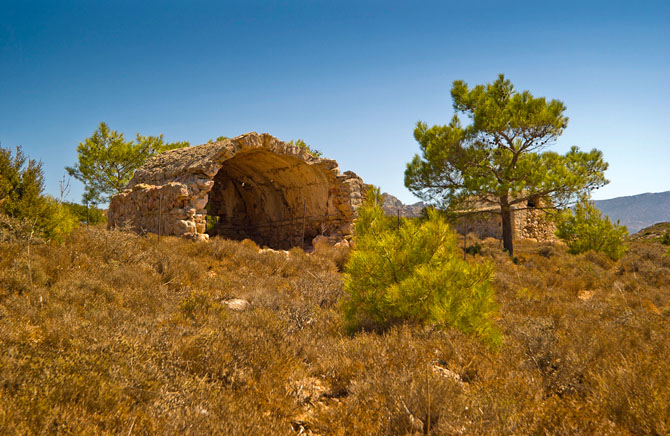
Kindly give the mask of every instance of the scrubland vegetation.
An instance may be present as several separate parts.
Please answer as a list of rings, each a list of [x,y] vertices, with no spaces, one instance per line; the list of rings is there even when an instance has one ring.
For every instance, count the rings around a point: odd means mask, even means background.
[[[623,257],[627,249],[624,242],[628,234],[626,227],[610,221],[607,217],[603,218],[601,212],[592,204],[585,200],[576,203],[574,211],[567,209],[558,214],[556,235],[567,244],[569,253],[578,254],[591,250],[603,253],[613,260],[617,260]]]
[[[105,230],[103,212],[44,195],[41,164],[16,151],[0,150],[0,434],[58,434],[405,435],[536,434],[661,435],[670,433],[670,230],[662,224],[628,241],[626,228],[611,223],[587,202],[557,215],[558,236],[567,244],[512,241],[511,206],[536,195],[551,195],[556,208],[605,184],[603,153],[572,150],[564,156],[539,150],[560,135],[567,124],[562,103],[519,92],[501,75],[495,83],[471,88],[457,80],[452,89],[455,110],[469,114],[473,123],[463,129],[457,117],[447,127],[418,124],[415,135],[423,150],[408,166],[405,182],[412,191],[444,205],[476,197],[500,202],[504,241],[468,239],[464,248],[441,214],[433,209],[416,221],[385,218],[378,190],[368,191],[366,204],[358,210],[353,251],[345,244],[318,243],[310,254],[297,247],[287,252],[262,249],[249,240],[237,242],[216,238],[205,242]],[[92,137],[79,144],[79,162],[67,172],[87,184],[83,200],[89,205],[123,189],[135,169],[150,156],[188,143],[165,144],[162,137],[138,137],[134,143],[102,124]],[[124,162],[125,173],[102,177],[97,167],[109,168]],[[303,140],[293,143],[318,156]]]
[[[562,244],[519,242],[516,265],[495,240],[480,241],[481,255],[467,257],[470,264],[490,262],[495,271],[492,283],[499,306],[496,323],[503,337],[498,349],[458,329],[424,326],[416,322],[395,323],[384,330],[346,333],[340,303],[344,297],[343,278],[331,256],[343,262],[343,252],[322,246],[309,256],[297,248],[288,252],[259,251],[255,244],[216,239],[204,244],[168,237],[157,239],[82,225],[59,246],[38,239],[0,238],[0,434],[310,434],[336,435],[409,434],[667,434],[670,430],[670,258],[661,242],[632,242],[629,250],[618,263],[594,251],[572,256]],[[231,310],[227,302],[238,297],[251,303],[244,311]]]
[[[28,237],[38,236],[58,242],[66,238],[76,225],[76,218],[62,202],[50,196],[43,194],[44,186],[44,180],[41,163],[26,156],[20,148],[13,150],[0,147],[0,229],[5,229],[4,235],[15,234],[17,230]]]

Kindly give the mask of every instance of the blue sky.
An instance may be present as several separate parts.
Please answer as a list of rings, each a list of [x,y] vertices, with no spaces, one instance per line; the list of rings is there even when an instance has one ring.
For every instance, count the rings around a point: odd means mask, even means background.
[[[472,85],[493,81],[502,72],[521,90],[564,101],[570,121],[566,132],[551,149],[564,152],[572,145],[601,149],[610,165],[607,175],[611,183],[593,194],[596,199],[670,190],[670,84],[670,1],[495,2],[491,1],[221,1],[69,1],[29,2],[0,0],[0,142],[4,148],[21,145],[28,155],[43,160],[48,192],[56,194],[65,167],[76,162],[76,145],[92,134],[101,120],[130,137],[163,133],[169,141],[188,140],[195,146],[220,135],[233,136],[251,131],[266,132],[285,140],[301,138],[340,163],[341,170],[351,170],[406,202],[417,201],[402,185],[405,165],[419,149],[411,134],[417,121],[444,125],[453,115],[449,91],[454,80],[461,79]],[[79,201],[83,187],[75,181],[70,198]]]

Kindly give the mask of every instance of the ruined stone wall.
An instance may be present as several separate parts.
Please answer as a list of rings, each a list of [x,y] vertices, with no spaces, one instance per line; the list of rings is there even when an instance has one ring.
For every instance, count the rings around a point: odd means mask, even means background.
[[[515,220],[515,231],[516,239],[534,240],[539,242],[552,241],[556,240],[555,232],[557,227],[552,221],[548,220],[546,213],[538,209],[525,209],[514,213],[521,218]]]
[[[518,240],[522,239],[540,241],[552,241],[556,239],[554,233],[556,229],[555,224],[547,220],[545,213],[541,210],[531,208],[525,209],[513,210],[512,219],[513,239]],[[502,219],[499,212],[492,210],[487,211],[482,211],[465,213],[455,221],[454,226],[457,231],[462,234],[472,233],[481,239],[492,237],[490,238],[502,239]]]
[[[127,226],[139,232],[151,232],[205,239],[206,218],[208,214],[219,220],[213,233],[236,238],[248,237],[264,245],[282,248],[302,243],[304,226],[304,240],[309,241],[318,234],[333,235],[343,237],[351,233],[355,211],[361,203],[363,183],[357,175],[351,172],[340,173],[336,161],[316,157],[301,148],[283,142],[267,134],[250,133],[229,140],[166,152],[154,157],[138,170],[124,192],[111,198],[108,216],[109,227]]]
[[[500,214],[491,212],[483,212],[481,213],[463,214],[454,221],[453,225],[457,232],[461,234],[475,234],[479,239],[491,238],[502,239],[502,223]]]

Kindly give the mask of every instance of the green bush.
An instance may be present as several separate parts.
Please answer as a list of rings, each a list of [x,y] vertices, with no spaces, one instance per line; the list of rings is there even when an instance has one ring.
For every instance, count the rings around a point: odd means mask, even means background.
[[[383,330],[394,324],[408,322],[436,326],[441,328],[455,327],[465,332],[477,334],[488,342],[496,345],[501,343],[501,335],[493,320],[497,312],[497,305],[491,285],[493,270],[488,262],[472,263],[464,262],[462,252],[458,246],[458,239],[445,220],[437,213],[429,210],[427,220],[403,220],[399,227],[395,218],[386,217],[382,208],[383,200],[377,188],[368,190],[366,203],[359,209],[355,230],[354,249],[346,265],[344,289],[347,295],[342,305],[346,325],[350,332],[362,329]]]
[[[87,213],[87,207],[78,203],[68,202],[64,202],[63,204],[69,211],[76,218],[78,222],[86,223],[88,219],[88,224],[94,225],[107,222],[106,214],[102,209],[89,205]]]
[[[556,235],[567,244],[570,254],[578,254],[591,250],[603,253],[615,261],[623,257],[627,250],[624,242],[628,235],[627,227],[612,223],[607,216],[603,219],[601,212],[592,204],[585,200],[576,204],[574,212],[567,210],[561,212],[556,218],[557,228]]]
[[[670,245],[670,230],[667,230],[662,237],[660,241],[662,245]]]
[[[0,148],[0,213],[22,223],[19,227],[13,226],[14,230],[19,228],[33,236],[41,236],[48,240],[60,242],[70,233],[76,224],[76,219],[68,209],[51,197],[42,194],[44,182],[41,163],[25,156],[20,147],[13,153],[10,149]]]
[[[292,140],[288,142],[288,144],[293,145],[305,150],[306,151],[310,154],[316,157],[321,157],[322,153],[314,148],[303,140],[302,139],[298,139],[296,140]]]
[[[477,255],[481,255],[482,251],[482,247],[479,243],[475,243],[475,244],[470,245],[465,248],[465,253],[468,254],[475,256]]]
[[[40,228],[46,239],[61,243],[72,231],[77,225],[78,221],[76,217],[65,204],[59,202],[49,195],[44,196],[45,202],[45,207],[40,222]]]

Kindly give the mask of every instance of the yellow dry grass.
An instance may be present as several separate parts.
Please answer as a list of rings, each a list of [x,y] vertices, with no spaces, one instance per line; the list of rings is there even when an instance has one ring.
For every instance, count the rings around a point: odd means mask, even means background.
[[[501,350],[493,351],[475,339],[453,330],[440,331],[405,324],[383,333],[344,335],[338,305],[342,293],[340,267],[347,254],[322,248],[310,256],[295,248],[288,253],[260,251],[253,243],[218,240],[200,244],[173,238],[156,239],[94,228],[80,228],[61,247],[24,241],[0,242],[0,434],[181,434],[284,435],[288,434],[367,435],[437,434],[591,434],[618,435],[669,434],[670,428],[670,261],[661,244],[637,242],[618,264],[594,253],[570,257],[561,245],[520,243],[516,265],[491,242],[483,242],[482,256],[493,259],[497,271],[495,285],[502,311],[498,322],[505,336]],[[251,305],[244,311],[232,311],[225,302],[233,297],[247,300]]]

